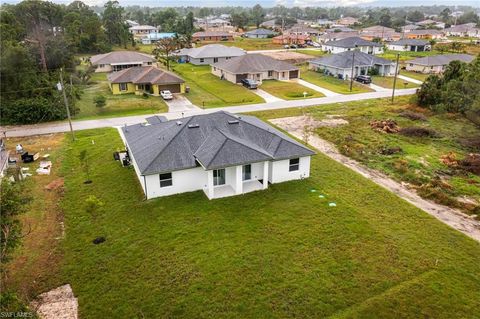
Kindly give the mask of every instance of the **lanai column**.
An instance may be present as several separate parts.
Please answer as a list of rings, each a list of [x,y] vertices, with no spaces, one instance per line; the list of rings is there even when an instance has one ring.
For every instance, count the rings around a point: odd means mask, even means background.
[[[209,199],[213,199],[214,197],[214,193],[213,170],[208,170],[207,173],[207,194]]]
[[[268,188],[269,170],[269,161],[265,161],[264,163],[263,174],[263,189],[267,189]]]
[[[242,169],[242,165],[237,165],[235,168],[236,172],[235,170],[235,194],[242,194],[243,192],[243,188]]]

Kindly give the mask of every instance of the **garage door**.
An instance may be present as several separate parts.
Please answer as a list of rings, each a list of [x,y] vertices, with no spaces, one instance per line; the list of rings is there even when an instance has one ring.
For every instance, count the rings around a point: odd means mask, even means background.
[[[160,91],[164,90],[168,90],[173,93],[180,93],[181,91],[180,84],[171,84],[167,85],[159,85],[159,89]]]
[[[237,74],[236,77],[236,83],[240,83],[242,79],[246,79],[248,76],[248,74]]]
[[[289,74],[289,79],[299,78],[298,77],[299,71],[297,70],[293,71],[290,71]]]

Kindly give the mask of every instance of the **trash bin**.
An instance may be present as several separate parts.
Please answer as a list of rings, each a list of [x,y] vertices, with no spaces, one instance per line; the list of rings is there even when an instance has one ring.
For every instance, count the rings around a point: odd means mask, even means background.
[[[191,87],[187,86],[185,88],[185,93],[189,93],[190,92],[190,88]]]

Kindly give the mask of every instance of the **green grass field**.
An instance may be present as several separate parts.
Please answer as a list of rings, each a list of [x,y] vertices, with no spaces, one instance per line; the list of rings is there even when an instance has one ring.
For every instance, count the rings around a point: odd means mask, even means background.
[[[394,81],[394,77],[378,76],[372,76],[372,83],[379,86],[390,89],[393,88]],[[396,89],[400,89],[411,88],[419,87],[419,85],[414,83],[397,78],[396,85]],[[407,85],[404,84],[407,83]]]
[[[429,75],[427,74],[420,73],[404,70],[400,70],[399,74],[402,75],[415,79],[421,81],[425,81],[426,79]]]
[[[234,37],[234,41],[219,41],[215,42],[211,41],[205,41],[197,42],[196,45],[198,47],[203,46],[209,44],[221,44],[227,46],[233,46],[241,48],[248,51],[257,50],[283,49],[283,45],[279,44],[273,44],[271,38],[263,39],[254,39],[238,37]]]
[[[317,129],[316,133],[321,137],[335,144],[342,153],[372,168],[387,174],[396,180],[409,183],[419,190],[421,195],[451,207],[460,208],[466,213],[474,214],[473,207],[458,200],[463,197],[470,198],[480,203],[480,177],[471,173],[450,168],[441,161],[441,157],[451,152],[455,153],[458,160],[470,153],[479,151],[473,147],[468,146],[468,141],[480,137],[480,129],[463,117],[449,114],[432,114],[414,106],[408,97],[396,97],[394,105],[387,99],[370,100],[326,105],[306,109],[296,108],[264,112],[257,114],[264,119],[302,115],[306,113],[319,120],[323,119],[330,115],[335,115],[349,121],[349,125],[331,128],[326,127]],[[400,127],[420,126],[432,129],[438,133],[439,138],[412,137],[395,134],[380,133],[372,130],[369,124],[372,120],[381,120],[384,119],[394,119]],[[406,110],[420,112],[425,115],[427,121],[414,121],[399,115]],[[401,148],[400,152],[390,155],[382,155],[382,149]]]
[[[82,120],[95,118],[106,117],[129,116],[134,115],[149,114],[167,112],[168,108],[164,101],[159,97],[151,96],[147,98],[133,94],[117,95],[112,94],[107,82],[105,73],[94,73],[91,80],[94,83],[81,87],[82,93],[79,100],[77,100],[75,106],[77,110],[73,115],[74,119]],[[101,94],[107,98],[106,105],[102,107],[97,107],[94,102],[94,97]]]
[[[316,50],[308,50],[304,49],[290,50],[293,52],[304,53],[302,54],[312,55],[318,57],[326,55],[326,53],[322,51],[321,52],[321,48],[317,48]]]
[[[387,50],[382,54],[377,55],[377,56],[394,61],[396,60],[398,54],[400,55],[399,60],[401,62],[414,59],[419,57],[423,57],[428,56],[441,54],[442,53],[435,50],[420,52],[403,51],[399,51]]]
[[[185,95],[192,103],[200,107],[210,108],[231,105],[252,104],[265,102],[262,98],[242,86],[234,84],[225,80],[221,80],[218,76],[211,74],[211,66],[197,66],[186,63],[184,64],[174,64],[173,70],[185,79],[187,84],[190,88],[190,92]]]
[[[268,190],[235,197],[208,201],[202,191],[145,201],[133,169],[123,168],[110,155],[123,145],[115,129],[78,131],[76,142],[66,141],[61,151],[63,162],[61,172],[65,179],[65,193],[60,205],[65,215],[66,237],[61,246],[64,255],[59,273],[46,271],[48,276],[57,276],[57,282],[70,283],[79,301],[80,318],[321,318],[474,318],[480,305],[480,279],[477,275],[480,258],[479,244],[443,224],[366,179],[322,155],[312,158],[311,176],[308,180],[271,185]],[[92,184],[82,184],[86,177],[79,164],[78,155],[83,148],[89,151]],[[104,205],[95,221],[85,210],[85,199],[94,194]],[[100,245],[91,244],[96,236],[106,236],[106,242]],[[338,207],[329,207],[328,202],[335,202]],[[319,198],[319,194],[326,195],[326,199]]]
[[[323,97],[323,94],[299,84],[292,82],[281,81],[273,80],[264,80],[259,88],[279,98],[286,100],[291,100],[309,98],[314,98]],[[306,95],[302,94],[306,91]]]
[[[332,76],[323,75],[322,73],[316,72],[308,69],[307,65],[302,65],[300,75],[302,79],[306,81],[314,84],[337,93],[344,94],[352,94],[369,92],[374,91],[368,87],[357,82],[353,82],[352,91],[349,90],[350,81],[341,80]]]

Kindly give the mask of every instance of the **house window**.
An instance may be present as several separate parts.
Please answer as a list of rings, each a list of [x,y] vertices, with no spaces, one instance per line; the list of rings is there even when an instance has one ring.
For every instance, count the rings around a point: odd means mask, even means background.
[[[251,180],[251,164],[247,164],[242,167],[242,181]]]
[[[99,66],[100,68],[104,68],[105,66],[105,64],[100,64]]]
[[[213,67],[213,70],[216,71],[218,69],[215,67]]]
[[[204,62],[204,58],[200,58],[200,63],[203,63]]]
[[[224,59],[228,60],[232,58],[231,57],[227,57]]]
[[[213,61],[215,63],[219,62],[218,61],[218,58],[214,58]]]
[[[213,176],[214,186],[223,185],[225,184],[225,169],[216,169],[218,170],[213,170]]]
[[[290,171],[295,171],[299,170],[299,158],[293,158],[295,159],[290,159],[289,164],[289,171],[292,172]]]
[[[165,174],[160,174],[160,186],[161,188],[166,187],[172,186],[172,173],[163,173]]]
[[[119,85],[120,91],[127,91],[127,83],[120,83]]]
[[[272,77],[273,75],[273,71],[268,71],[268,77]]]

